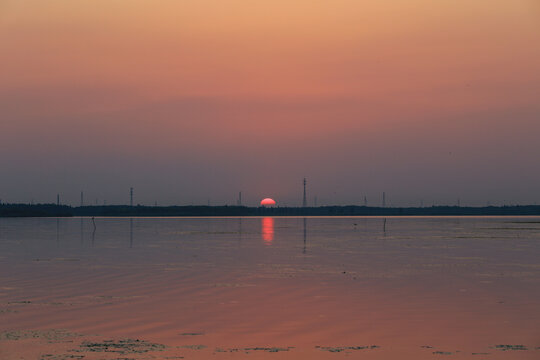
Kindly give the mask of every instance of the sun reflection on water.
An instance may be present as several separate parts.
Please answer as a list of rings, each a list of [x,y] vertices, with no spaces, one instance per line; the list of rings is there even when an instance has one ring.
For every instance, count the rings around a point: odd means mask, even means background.
[[[270,245],[274,238],[274,219],[270,217],[266,217],[261,219],[262,220],[261,224],[262,228],[261,230],[262,238],[266,245]]]

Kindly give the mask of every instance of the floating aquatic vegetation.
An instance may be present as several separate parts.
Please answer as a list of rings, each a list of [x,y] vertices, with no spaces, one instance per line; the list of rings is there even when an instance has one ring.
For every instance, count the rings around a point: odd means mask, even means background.
[[[242,350],[247,351],[262,351],[271,352],[290,351],[288,350],[295,348],[293,347],[282,348],[276,347],[254,347],[250,348],[245,348]]]
[[[528,348],[524,345],[519,344],[519,345],[500,344],[498,345],[494,345],[495,349],[503,351],[508,351],[513,350],[511,351],[518,350],[528,350]]]
[[[181,348],[185,348],[193,350],[201,350],[207,348],[207,346],[205,345],[195,344],[197,345],[183,345],[178,347]]]
[[[357,350],[376,349],[381,347],[377,345],[371,345],[367,346],[358,346],[338,347],[328,347],[316,346],[314,347],[324,351],[335,352],[341,352],[349,350]]]
[[[442,351],[434,351],[433,354],[438,355],[453,355],[453,353],[452,352]]]
[[[74,360],[81,359],[82,359],[86,356],[82,355],[64,354],[45,354],[41,356],[40,360],[71,360],[76,359]]]
[[[216,347],[215,352],[244,352],[248,353],[251,351],[262,351],[276,353],[276,352],[289,351],[295,347],[287,347],[283,348],[277,347],[250,347],[248,348],[231,348],[227,349],[217,348]]]
[[[105,340],[101,342],[84,342],[80,344],[80,349],[71,350],[75,352],[112,352],[122,354],[144,353],[152,351],[162,351],[167,347],[164,345],[137,339],[122,339],[117,341],[113,340]]]
[[[11,313],[18,313],[18,311],[9,309],[0,309],[0,314]]]
[[[0,340],[18,340],[34,338],[37,339],[44,339],[50,341],[48,342],[61,341],[72,337],[83,336],[80,334],[72,333],[66,330],[62,329],[53,329],[49,330],[19,330],[0,332]]]

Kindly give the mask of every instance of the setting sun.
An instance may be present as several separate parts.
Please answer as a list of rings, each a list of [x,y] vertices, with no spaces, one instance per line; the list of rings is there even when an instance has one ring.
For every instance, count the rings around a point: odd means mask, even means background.
[[[263,206],[271,206],[276,205],[276,201],[270,198],[266,198],[262,200],[261,199],[260,205]]]

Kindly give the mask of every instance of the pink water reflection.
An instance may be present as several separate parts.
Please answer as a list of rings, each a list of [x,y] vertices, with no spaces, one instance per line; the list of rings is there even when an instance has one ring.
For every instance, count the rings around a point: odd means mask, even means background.
[[[263,221],[261,222],[262,230],[261,228],[262,238],[266,245],[270,245],[272,242],[274,238],[274,219],[270,217],[266,217],[261,219]]]

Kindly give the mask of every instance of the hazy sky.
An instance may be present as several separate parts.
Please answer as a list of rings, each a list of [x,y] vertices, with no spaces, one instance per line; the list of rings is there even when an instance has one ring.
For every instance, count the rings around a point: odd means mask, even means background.
[[[389,205],[446,204],[478,205],[540,202],[540,3],[536,0],[264,0],[62,0],[0,0],[0,200],[12,202],[54,202],[58,192],[64,202],[78,204],[81,189],[88,202],[128,203],[130,186],[135,187],[135,202],[144,204],[235,203],[239,190],[249,206],[266,197],[273,197],[282,205],[300,205],[302,194],[302,177],[307,176],[309,203],[317,195],[319,204],[362,204],[365,195],[370,205],[380,205],[382,192],[386,191]]]

